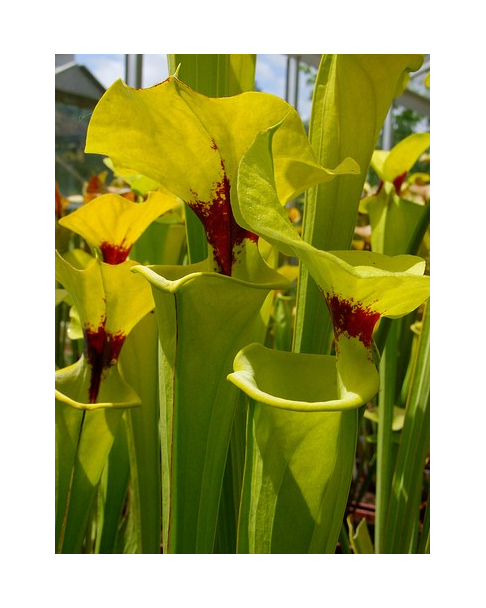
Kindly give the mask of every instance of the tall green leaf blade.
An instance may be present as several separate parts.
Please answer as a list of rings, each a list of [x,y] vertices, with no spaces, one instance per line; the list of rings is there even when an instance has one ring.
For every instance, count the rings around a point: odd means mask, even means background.
[[[375,545],[377,553],[381,553],[384,533],[385,522],[391,489],[395,459],[392,429],[396,393],[397,353],[399,342],[401,319],[396,319],[392,321],[384,352],[381,358],[379,370],[380,374],[380,388],[378,398],[379,407],[378,412],[377,462],[376,489]]]
[[[247,475],[243,490],[238,553],[335,553],[354,461],[354,441],[356,437],[346,422],[357,417],[350,412],[315,414],[278,410],[256,403],[251,410],[248,445]]]
[[[407,247],[405,253],[413,255],[417,254],[422,243],[425,235],[430,224],[430,205],[426,205],[423,210],[422,214],[411,236]],[[385,318],[382,319],[374,337],[377,349],[380,353],[384,349],[392,321],[393,320]]]
[[[56,278],[70,294],[78,312],[85,342],[82,356],[74,365],[56,371],[56,547],[58,552],[79,553],[92,503],[123,415],[123,408],[141,406],[140,398],[122,376],[119,368],[120,354],[132,329],[154,306],[151,290],[144,279],[130,272],[136,262],[126,260],[132,245],[156,217],[180,204],[173,196],[159,192],[152,192],[144,203],[133,203],[121,196],[113,194],[102,195],[61,220],[64,225],[83,237],[97,255],[93,257],[82,251],[66,253],[66,259],[56,253]],[[105,503],[103,529],[107,531],[106,542],[108,552],[112,549],[115,527],[126,492],[127,466],[125,445],[115,442],[115,449],[120,448],[121,457],[115,466],[109,468],[103,489],[107,491],[100,502]],[[101,536],[99,544],[106,544]]]
[[[139,267],[138,269],[151,283],[155,298],[161,348],[161,378],[160,382],[163,539],[163,553],[212,553],[217,525],[220,497],[238,392],[226,379],[236,352],[246,344],[261,337],[263,322],[259,313],[271,288],[286,287],[287,281],[267,268],[267,278],[273,281],[245,282],[211,272],[202,272],[203,264],[183,267]]]
[[[371,250],[390,255],[402,254],[407,251],[419,226],[428,218],[429,205],[423,205],[401,198],[397,195],[393,184],[385,183],[377,195],[368,198],[362,206],[363,211],[369,215],[372,233],[371,238]]]
[[[358,424],[357,408],[362,401],[358,398],[338,397],[336,362],[334,357],[298,354],[270,349],[254,344],[242,350],[235,359],[234,372],[228,378],[250,397],[247,439],[247,452],[239,522],[238,553],[335,553],[352,476]],[[338,411],[347,407],[354,408],[349,411]]]
[[[135,244],[131,251],[131,259],[137,260],[141,264],[182,264],[185,255],[186,235],[184,223],[164,223],[159,221],[155,221],[150,225],[142,236]]]
[[[423,55],[323,55],[315,86],[309,134],[310,140],[319,162],[324,166],[334,166],[343,158],[349,156],[355,159],[361,168],[361,176],[342,176],[332,182],[319,185],[309,190],[306,196],[303,226],[303,237],[305,241],[322,250],[342,250],[350,247],[356,222],[358,209],[363,187],[376,143],[391,103],[401,88],[404,78],[409,70],[418,70],[423,61]],[[299,281],[294,346],[295,352],[325,353],[329,352],[332,336],[332,326],[328,311],[315,283],[305,266],[301,266]]]
[[[418,527],[421,492],[423,483],[425,461],[430,441],[430,303],[426,303],[411,385],[404,424],[402,432],[390,499],[383,553],[416,553],[416,548],[410,545]]]
[[[91,411],[80,411],[56,399],[56,552],[61,553],[79,553],[85,535],[90,513],[97,487],[123,414],[123,409],[102,409]]]
[[[95,553],[100,554],[111,554],[116,553],[116,544],[118,531],[127,495],[130,473],[125,419],[123,417],[121,422],[100,481],[97,499],[97,508],[98,512]]]
[[[255,81],[256,54],[168,54],[168,61],[169,72],[172,76],[180,65],[178,77],[196,91],[210,97],[226,97],[253,90]]]
[[[430,554],[430,495],[429,495],[426,506],[423,525],[421,533],[418,551],[419,554]]]
[[[145,554],[160,554],[161,530],[161,493],[158,384],[158,337],[156,315],[151,312],[136,325],[128,337],[120,359],[120,364],[124,376],[140,397],[142,403],[141,407],[126,413],[132,496],[134,515],[134,532],[137,539],[138,552]]]
[[[332,488],[333,467],[327,468],[329,454],[340,454],[343,459],[353,460],[356,446],[357,417],[341,436],[339,427],[325,428],[326,422],[350,422],[347,410],[366,404],[378,392],[378,379],[371,352],[372,330],[382,313],[392,317],[403,316],[421,304],[429,295],[429,279],[423,276],[426,262],[414,256],[391,257],[371,252],[348,251],[328,252],[317,249],[302,239],[289,221],[276,192],[270,153],[272,136],[279,124],[257,135],[241,161],[238,180],[238,206],[235,214],[240,224],[252,230],[283,251],[300,257],[314,277],[333,314],[337,357],[317,356],[321,368],[326,360],[334,366],[334,381],[339,387],[339,395],[325,405],[314,403],[324,398],[306,399],[298,394],[296,382],[303,370],[293,374],[286,356],[291,355],[293,364],[309,363],[316,355],[273,351],[272,357],[263,355],[266,351],[249,346],[240,353],[235,361],[235,372],[229,378],[256,401],[251,420],[253,434],[249,436],[238,550],[242,552],[309,552],[329,550],[328,540],[336,545],[350,483],[336,484],[335,491],[326,492]],[[303,475],[299,467],[316,448],[315,439],[321,429],[329,450],[313,458],[317,478]],[[317,408],[342,411],[339,417],[311,418],[311,412]],[[323,537],[318,533],[323,505],[329,506]],[[314,388],[325,373],[316,369],[309,384]],[[281,411],[265,412],[265,406],[293,411],[286,416]],[[341,305],[346,309],[368,311],[363,317],[353,316],[359,311],[345,313]],[[340,435],[346,444],[342,452],[337,448]],[[293,511],[299,512],[299,524],[288,515]],[[344,465],[340,480],[350,481]],[[339,511],[335,529],[327,527]],[[317,485],[320,489],[319,506],[315,502]],[[345,395],[355,395],[356,400],[346,402]],[[334,383],[331,375],[327,380],[330,388]],[[280,363],[274,366],[267,358]]]

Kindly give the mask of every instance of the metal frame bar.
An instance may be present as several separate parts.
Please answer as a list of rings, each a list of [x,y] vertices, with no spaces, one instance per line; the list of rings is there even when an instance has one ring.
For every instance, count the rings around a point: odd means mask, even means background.
[[[125,54],[125,80],[128,86],[135,88],[142,88],[143,64],[143,54]]]

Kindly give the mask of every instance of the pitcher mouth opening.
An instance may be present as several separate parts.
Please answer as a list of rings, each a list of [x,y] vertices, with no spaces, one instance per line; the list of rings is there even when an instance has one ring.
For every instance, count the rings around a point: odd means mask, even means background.
[[[305,412],[328,412],[355,409],[364,404],[360,395],[350,392],[340,396],[335,356],[287,352],[270,349],[259,344],[251,344],[238,353],[234,361],[234,372],[228,375],[228,379],[248,396],[256,401],[281,409]]]
[[[278,290],[286,291],[290,286],[290,281],[269,266],[262,260],[254,276],[246,278],[225,275],[215,272],[212,268],[212,260],[209,258],[201,262],[184,266],[178,265],[142,265],[134,266],[132,271],[141,273],[152,285],[164,291],[171,292],[177,291],[182,285],[200,277],[204,280],[228,281],[245,286],[257,289]]]

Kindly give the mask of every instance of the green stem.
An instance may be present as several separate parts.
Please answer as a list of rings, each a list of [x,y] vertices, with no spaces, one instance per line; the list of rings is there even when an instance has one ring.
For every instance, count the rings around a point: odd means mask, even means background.
[[[418,252],[428,228],[430,223],[430,206],[428,203],[424,208],[423,214],[418,222],[412,235],[407,249],[406,253],[415,254]]]
[[[429,301],[427,302],[422,319],[422,328],[415,357],[409,395],[406,407],[406,415],[401,435],[393,484],[393,489],[390,499],[386,521],[387,536],[385,540],[385,553],[416,553],[417,530],[419,525],[420,506],[424,477],[424,467],[430,441],[430,327]]]
[[[426,205],[422,215],[415,228],[404,254],[417,255],[418,252],[430,223],[430,205]],[[376,332],[374,339],[377,348],[379,352],[382,352],[385,346],[392,321],[391,319],[385,317],[381,319],[379,327]]]
[[[339,540],[341,548],[343,554],[351,554],[351,551],[349,545],[349,534],[347,530],[344,521],[343,523],[340,532],[339,536]]]
[[[400,333],[400,323],[396,321],[392,323],[380,365],[380,385],[378,414],[379,418],[378,425],[377,452],[376,493],[375,549],[377,553],[382,553],[385,529],[385,519],[390,496],[394,465],[394,458],[392,438],[392,427],[396,390],[396,369],[398,340]]]
[[[61,311],[60,315],[59,324],[59,335],[58,356],[57,363],[59,368],[65,367],[66,363],[66,359],[65,355],[66,347],[67,331],[67,327],[69,320],[69,310],[65,303],[61,303],[59,307]]]
[[[418,550],[418,554],[430,554],[430,494],[427,501],[423,525]]]
[[[103,471],[97,491],[97,528],[95,554],[111,554],[115,553],[116,542],[119,526],[127,496],[129,484],[130,472],[127,437],[127,417],[130,411],[126,411],[121,421],[116,434]]]
[[[64,537],[66,525],[67,518],[69,510],[74,477],[75,470],[78,458],[78,452],[81,440],[81,437],[85,419],[86,414],[86,410],[83,410],[79,432],[74,456],[69,485],[66,502],[60,534],[58,546],[57,553],[61,553]]]

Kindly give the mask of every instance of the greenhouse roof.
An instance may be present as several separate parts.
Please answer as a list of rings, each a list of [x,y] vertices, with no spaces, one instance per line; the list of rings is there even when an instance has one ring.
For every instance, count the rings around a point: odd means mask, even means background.
[[[87,68],[76,63],[73,55],[56,55],[55,79],[56,101],[60,101],[65,103],[91,107],[98,101],[105,91],[103,86],[93,75]]]

